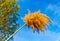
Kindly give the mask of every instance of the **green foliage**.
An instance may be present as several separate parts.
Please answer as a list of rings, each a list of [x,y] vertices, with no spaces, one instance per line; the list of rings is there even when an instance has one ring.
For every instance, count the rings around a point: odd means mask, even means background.
[[[16,4],[17,0],[0,0],[0,32],[4,34],[0,36],[0,41],[1,41],[5,38],[8,38],[5,36],[9,36],[9,33],[11,35],[16,29],[18,27],[18,23],[17,25],[16,21],[18,18],[18,12],[20,8],[20,6]]]

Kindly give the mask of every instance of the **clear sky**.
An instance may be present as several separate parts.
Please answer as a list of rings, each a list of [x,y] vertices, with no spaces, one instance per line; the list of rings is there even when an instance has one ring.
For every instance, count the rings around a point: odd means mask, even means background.
[[[25,27],[14,36],[14,41],[59,41],[60,37],[60,17],[59,19],[60,15],[60,0],[19,0],[18,3],[19,4],[21,8],[19,12],[20,16],[18,22],[21,26],[24,24],[23,20],[21,18],[25,16],[27,14],[28,14],[29,9],[31,12],[35,12],[39,10],[40,10],[40,12],[47,15],[53,22],[53,23],[48,26],[47,31],[46,29],[44,33],[43,34],[40,30],[40,33],[35,32],[34,34],[33,31],[33,30],[28,28],[28,27],[25,26]]]

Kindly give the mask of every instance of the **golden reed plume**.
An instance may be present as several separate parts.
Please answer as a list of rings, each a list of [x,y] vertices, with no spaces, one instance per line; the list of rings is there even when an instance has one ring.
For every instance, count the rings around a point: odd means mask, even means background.
[[[31,13],[25,16],[23,20],[24,20],[25,23],[26,21],[27,26],[33,27],[31,28],[34,30],[38,30],[36,31],[42,30],[40,31],[44,32],[44,30],[48,24],[49,23],[51,22],[49,18],[44,14],[42,14],[39,12],[33,12],[35,13]]]

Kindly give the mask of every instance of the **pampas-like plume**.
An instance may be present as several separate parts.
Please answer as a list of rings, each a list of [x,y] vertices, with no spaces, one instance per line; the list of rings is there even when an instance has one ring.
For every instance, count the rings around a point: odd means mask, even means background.
[[[36,12],[29,14],[25,16],[23,20],[24,20],[25,23],[26,21],[27,26],[33,27],[31,28],[34,30],[38,30],[36,31],[42,30],[40,31],[44,32],[44,30],[48,24],[49,23],[51,22],[49,18],[44,14],[42,14],[39,12]]]

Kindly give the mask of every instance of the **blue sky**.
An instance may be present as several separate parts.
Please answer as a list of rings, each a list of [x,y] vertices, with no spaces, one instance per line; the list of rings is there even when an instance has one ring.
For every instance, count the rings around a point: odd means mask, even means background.
[[[23,20],[20,18],[22,18],[27,14],[28,14],[29,9],[31,13],[32,12],[38,12],[36,11],[40,10],[40,12],[47,15],[53,22],[53,23],[48,26],[47,31],[46,29],[44,33],[43,34],[40,30],[40,33],[35,32],[34,34],[32,29],[28,29],[26,26],[14,36],[14,41],[59,41],[60,37],[60,17],[59,19],[60,15],[60,0],[19,0],[18,3],[19,4],[21,8],[19,12],[20,16],[18,22],[21,26],[24,24]]]

